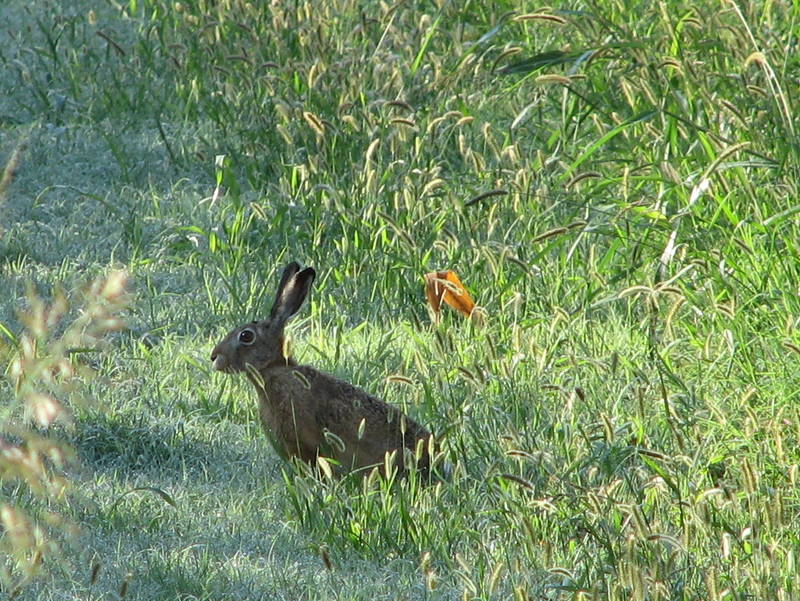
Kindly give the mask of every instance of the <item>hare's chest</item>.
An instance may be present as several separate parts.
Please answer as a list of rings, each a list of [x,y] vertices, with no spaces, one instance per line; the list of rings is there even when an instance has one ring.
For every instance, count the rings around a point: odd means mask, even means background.
[[[281,387],[280,382],[274,383],[265,378],[265,386],[259,390],[259,415],[262,427],[267,437],[280,455],[285,458],[295,456],[307,461],[314,461],[319,450],[320,438],[319,429],[304,398],[292,394]]]
[[[259,390],[258,408],[260,420],[264,429],[272,433],[276,434],[279,428],[280,420],[279,415],[281,414],[271,396],[267,390]]]

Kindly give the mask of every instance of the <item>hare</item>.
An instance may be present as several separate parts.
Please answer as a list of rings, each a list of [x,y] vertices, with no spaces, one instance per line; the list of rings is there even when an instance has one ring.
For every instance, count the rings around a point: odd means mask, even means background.
[[[376,466],[385,475],[386,455],[396,452],[395,461],[400,475],[415,461],[422,474],[430,475],[433,442],[431,433],[399,410],[348,383],[307,365],[298,365],[287,353],[284,343],[284,329],[288,320],[297,313],[309,292],[316,274],[315,270],[309,267],[302,270],[294,261],[283,270],[274,304],[267,319],[246,324],[231,331],[211,352],[214,369],[228,373],[244,372],[258,392],[261,423],[266,436],[283,459],[297,458],[312,465],[316,464],[318,456],[334,459],[337,475],[353,471],[368,473]]]

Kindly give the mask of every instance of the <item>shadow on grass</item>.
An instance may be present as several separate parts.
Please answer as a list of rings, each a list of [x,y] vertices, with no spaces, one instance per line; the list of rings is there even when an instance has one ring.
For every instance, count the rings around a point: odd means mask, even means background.
[[[271,461],[262,445],[266,446],[266,442],[254,440],[250,443],[236,445],[229,441],[232,437],[219,432],[209,432],[207,440],[197,437],[197,429],[184,420],[169,421],[142,414],[134,416],[109,412],[83,416],[77,423],[70,440],[84,469],[96,472],[121,472],[158,481],[192,480],[199,484],[224,481],[226,486],[248,478],[231,478],[231,472],[248,473],[251,480],[261,480],[258,475],[280,478],[276,470],[277,458]]]

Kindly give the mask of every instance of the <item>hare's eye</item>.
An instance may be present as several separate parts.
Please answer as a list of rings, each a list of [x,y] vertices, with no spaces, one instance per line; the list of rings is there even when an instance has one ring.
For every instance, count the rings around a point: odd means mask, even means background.
[[[246,345],[251,345],[254,343],[256,336],[255,332],[252,329],[248,328],[241,331],[238,337],[239,342]]]

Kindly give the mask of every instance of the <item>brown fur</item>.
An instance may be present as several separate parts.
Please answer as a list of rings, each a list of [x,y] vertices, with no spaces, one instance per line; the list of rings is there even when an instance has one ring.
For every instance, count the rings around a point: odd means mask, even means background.
[[[284,353],[283,332],[286,321],[297,312],[311,286],[316,272],[309,268],[300,272],[297,263],[291,263],[284,271],[270,318],[238,327],[229,333],[214,349],[211,356],[215,369],[229,373],[244,372],[257,389],[261,422],[266,435],[279,454],[286,459],[293,457],[314,465],[319,455],[338,461],[338,473],[360,470],[367,474],[373,466],[383,471],[386,455],[396,452],[395,463],[400,474],[406,469],[419,444],[424,444],[418,466],[421,471],[429,472],[429,431],[395,408],[344,381],[305,365],[298,365]]]

